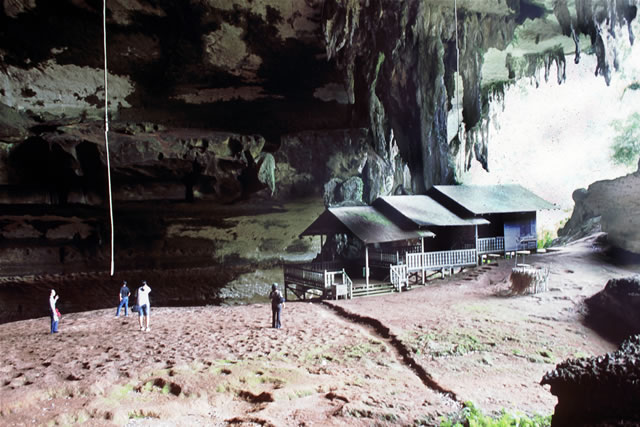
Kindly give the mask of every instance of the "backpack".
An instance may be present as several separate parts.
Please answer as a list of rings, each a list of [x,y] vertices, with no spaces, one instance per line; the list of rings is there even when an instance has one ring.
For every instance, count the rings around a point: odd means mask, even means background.
[[[284,302],[284,298],[280,292],[279,290],[276,290],[271,292],[271,296],[270,294],[272,306],[276,306]]]

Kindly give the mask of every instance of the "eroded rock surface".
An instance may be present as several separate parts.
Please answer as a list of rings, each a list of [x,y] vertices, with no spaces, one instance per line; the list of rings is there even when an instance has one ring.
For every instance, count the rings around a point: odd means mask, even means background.
[[[119,268],[147,270],[212,266],[224,270],[214,287],[284,259],[306,259],[315,253],[310,243],[296,237],[324,203],[368,203],[381,195],[419,193],[434,184],[451,184],[456,178],[456,153],[464,153],[466,168],[474,158],[486,167],[490,153],[486,134],[488,102],[516,78],[532,76],[557,64],[560,79],[566,47],[556,37],[573,42],[575,34],[590,34],[603,62],[598,72],[607,75],[614,32],[635,18],[635,2],[565,4],[524,0],[459,0],[457,14],[450,0],[346,0],[211,0],[194,2],[117,0],[107,2],[106,26],[107,70],[104,61],[102,4],[83,0],[63,1],[4,0],[0,9],[0,204],[0,275],[76,272],[103,268],[108,263],[111,225],[107,207],[109,162],[115,214],[115,250]],[[532,42],[504,68],[504,76],[484,83],[484,56],[489,48],[507,48],[515,37]],[[448,117],[456,91],[463,121],[457,137],[447,134]],[[109,158],[104,143],[104,71],[108,77]]]
[[[635,335],[626,340],[617,351],[596,357],[577,359],[570,359],[557,365],[555,369],[544,376],[540,384],[551,386],[551,393],[559,398],[552,419],[552,426],[601,426],[616,425],[631,426],[640,423],[640,365],[640,335]]]
[[[600,225],[603,232],[608,232],[608,242],[616,247],[640,255],[640,197],[640,168],[636,172],[616,179],[599,181],[590,185],[588,189],[580,189],[575,191],[573,195],[575,206],[571,217],[565,226],[557,232],[560,238],[571,239],[587,235]]]
[[[609,280],[602,291],[585,300],[585,304],[587,308],[586,320],[592,327],[611,339],[620,341],[630,335],[640,334],[640,276],[629,277]]]

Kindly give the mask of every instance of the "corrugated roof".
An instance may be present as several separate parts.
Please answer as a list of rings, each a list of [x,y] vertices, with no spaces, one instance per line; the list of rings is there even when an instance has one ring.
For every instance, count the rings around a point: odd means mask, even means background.
[[[398,195],[381,197],[375,200],[373,205],[385,203],[398,213],[413,223],[420,227],[437,226],[465,226],[489,224],[489,221],[483,218],[462,218],[449,210],[427,195]]]
[[[329,208],[300,235],[318,235],[350,232],[366,244],[399,241],[424,237],[435,237],[434,233],[424,230],[403,230],[372,206],[358,206],[356,207],[343,207]]]
[[[474,214],[486,214],[520,212],[528,212],[549,209],[555,209],[555,206],[519,185],[443,185],[434,186],[433,188],[469,211]]]

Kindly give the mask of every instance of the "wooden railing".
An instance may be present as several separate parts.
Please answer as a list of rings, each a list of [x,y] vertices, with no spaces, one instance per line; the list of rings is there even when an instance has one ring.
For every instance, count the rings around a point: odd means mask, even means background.
[[[401,292],[402,286],[408,284],[408,268],[407,264],[402,264],[398,265],[390,265],[390,281],[395,287],[398,292]]]
[[[307,264],[303,265],[284,265],[284,275],[285,281],[293,281],[300,282],[304,284],[316,285],[319,287],[323,287],[324,283],[324,272],[311,269],[311,264]]]
[[[336,267],[340,263],[311,263],[307,264],[284,264],[284,275],[285,283],[295,283],[318,289],[323,291],[333,290],[335,296],[344,295],[351,299],[353,285],[352,281],[343,269],[338,270]],[[327,271],[329,267],[333,268],[333,271]]]
[[[477,251],[473,249],[464,250],[442,251],[407,254],[407,266],[409,271],[424,270],[422,269],[432,270],[449,267],[459,267],[473,265],[477,265]]]
[[[384,267],[388,267],[388,266],[406,262],[406,253],[417,253],[421,252],[421,246],[417,245],[413,245],[411,246],[407,246],[388,248],[375,248],[369,250],[369,263],[373,266]]]
[[[345,296],[347,298],[352,298],[352,282],[346,273],[344,269],[343,269],[339,271],[324,271],[324,278],[325,280],[324,285],[325,289],[331,289],[333,293],[335,299],[337,299],[341,296]]]
[[[504,252],[505,250],[504,241],[504,237],[500,236],[498,237],[482,238],[478,239],[477,247],[479,255],[488,253],[497,252]]]
[[[369,261],[370,265],[375,266],[385,267],[389,265],[398,264],[401,259],[401,254],[399,251],[393,252],[389,251],[375,250],[369,250]]]

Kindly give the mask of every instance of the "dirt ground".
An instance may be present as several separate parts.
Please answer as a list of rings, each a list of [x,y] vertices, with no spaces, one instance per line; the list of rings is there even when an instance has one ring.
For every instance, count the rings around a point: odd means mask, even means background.
[[[114,318],[115,308],[63,315],[58,334],[50,335],[48,317],[0,325],[0,425],[69,425],[83,422],[87,425],[371,425],[410,424],[437,425],[443,417],[458,411],[464,401],[471,401],[486,413],[506,411],[545,415],[552,414],[557,399],[538,383],[544,374],[565,358],[591,356],[614,350],[616,346],[582,324],[582,301],[602,289],[608,279],[638,273],[638,266],[618,266],[606,261],[591,237],[554,252],[527,257],[527,263],[550,268],[548,291],[534,295],[510,296],[508,276],[514,261],[505,259],[396,294],[322,303],[287,302],[283,315],[283,329],[271,330],[269,305],[185,307],[152,307],[151,332],[140,332],[134,316]]]

